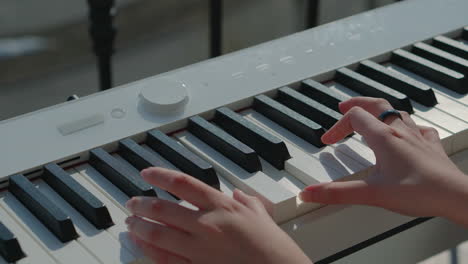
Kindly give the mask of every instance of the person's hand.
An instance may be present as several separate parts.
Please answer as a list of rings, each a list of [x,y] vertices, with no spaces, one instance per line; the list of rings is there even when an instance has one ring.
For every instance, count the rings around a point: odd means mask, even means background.
[[[440,141],[437,131],[433,128],[417,126],[406,112],[401,112],[403,119],[393,116],[386,118],[385,123],[376,118],[380,113],[393,108],[386,100],[366,97],[356,97],[344,102],[339,105],[341,111],[345,116],[323,135],[322,140],[325,144],[332,144],[341,140],[354,131],[362,135],[370,148],[374,151],[376,158],[376,164],[372,169],[370,175],[365,179],[352,181],[324,183],[307,187],[300,195],[301,199],[306,202],[314,202],[326,204],[361,204],[382,207],[400,213],[413,216],[444,216],[468,227],[468,217],[466,201],[468,194],[468,177],[461,172],[446,155]]]
[[[199,210],[193,210],[169,201],[150,197],[134,197],[127,203],[127,207],[135,215],[128,218],[126,222],[131,236],[149,258],[159,264],[186,263],[199,263],[203,264],[216,263],[236,264],[241,263],[299,263],[311,263],[295,243],[277,226],[268,214],[260,200],[235,189],[233,199],[186,174],[161,168],[151,168],[142,171],[142,177],[149,183],[164,189],[199,208]]]

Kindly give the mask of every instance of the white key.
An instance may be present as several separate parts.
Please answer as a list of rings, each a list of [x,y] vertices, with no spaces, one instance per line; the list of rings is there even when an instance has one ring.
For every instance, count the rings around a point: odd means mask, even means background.
[[[412,100],[411,99],[411,103],[414,109],[414,114],[419,117],[428,121],[434,125],[431,126],[440,126],[453,133],[457,133],[464,130],[466,127],[466,123],[436,108],[432,107],[427,107],[420,104]],[[340,84],[332,82],[333,83],[328,84],[333,91],[338,92],[348,97],[361,96],[355,92]]]
[[[262,172],[271,178],[275,181],[279,183],[287,189],[297,195],[305,186],[302,182],[298,180],[294,177],[288,173],[284,171],[280,171],[275,168],[270,164],[263,159],[264,158],[259,157],[260,162],[262,166]]]
[[[225,177],[234,185],[248,194],[255,195],[264,200],[268,210],[276,221],[281,222],[296,216],[296,193],[289,190],[278,182],[262,172],[249,173],[210,147],[188,132],[183,132],[175,135],[175,136],[182,144],[208,162],[216,169],[219,174]]]
[[[0,218],[4,225],[16,236],[21,247],[23,251],[27,256],[16,263],[26,264],[27,263],[57,263],[52,256],[48,254],[46,248],[44,247],[19,224],[0,206]],[[2,264],[7,262],[3,260]],[[4,197],[2,193],[0,196]]]
[[[411,102],[415,111],[415,115],[419,116],[420,118],[424,119],[433,124],[432,126],[440,126],[448,130],[453,133],[457,133],[467,128],[467,123],[464,122],[436,108],[430,108],[422,105],[411,100]]]
[[[97,259],[93,256],[76,241],[75,240],[65,243],[63,243],[56,238],[44,225],[9,192],[5,192],[0,199],[0,204],[10,216],[20,223],[23,228],[44,248],[46,248],[51,255],[59,262],[66,263],[99,263]]]
[[[392,64],[390,64],[386,66],[391,70],[397,71],[409,76],[414,79],[419,81],[427,85],[440,95],[443,95],[448,97],[466,106],[468,106],[468,94],[462,95],[442,86],[411,72]]]
[[[76,240],[84,247],[85,247],[96,257],[103,263],[132,263],[136,258],[126,249],[120,245],[120,243],[105,230],[98,230],[70,205],[48,185],[42,180],[35,181],[35,183],[38,188],[46,197],[52,201],[71,218],[80,237]]]
[[[127,228],[125,222],[125,220],[129,215],[127,210],[122,210],[120,203],[115,202],[111,195],[108,194],[106,190],[101,189],[98,185],[93,184],[91,174],[98,173],[89,165],[83,165],[69,171],[69,174],[78,182],[106,205],[114,223],[114,225],[105,230],[112,235],[116,240],[134,256],[136,260],[144,260],[146,259],[140,249],[133,243],[128,236]]]
[[[433,126],[435,125],[431,123],[424,119],[423,119],[416,115],[412,115],[411,117],[417,125],[431,127],[435,128],[438,132],[441,139],[448,137],[452,135],[452,133],[448,131],[443,128],[438,126]]]
[[[272,121],[260,114],[252,110],[247,110],[241,113],[245,118],[263,128],[272,134],[278,137],[284,141],[292,157],[285,162],[285,169],[309,185],[321,182],[327,182],[340,179],[355,172],[365,169],[363,165],[344,155],[337,156],[335,149],[329,146],[322,148],[318,148],[306,142]]]
[[[426,80],[428,82],[422,82],[433,88],[438,104],[434,106],[441,110],[454,116],[455,117],[459,117],[468,116],[468,106],[463,104],[460,99],[463,98],[450,98],[450,94],[453,95],[457,95],[452,93],[448,94],[444,92],[442,92],[434,86],[436,85],[440,87],[441,86]],[[388,64],[387,68],[392,71],[399,72],[408,76],[414,79],[417,77],[420,77],[416,80],[421,81],[421,77],[415,74],[402,68],[392,64]],[[461,120],[465,121],[467,120],[462,118]],[[458,97],[462,97],[462,96],[458,94]],[[447,90],[447,88],[442,88]]]

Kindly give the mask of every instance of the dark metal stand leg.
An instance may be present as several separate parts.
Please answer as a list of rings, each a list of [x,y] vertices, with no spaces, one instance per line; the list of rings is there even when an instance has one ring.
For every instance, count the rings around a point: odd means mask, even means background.
[[[318,26],[319,20],[319,16],[320,0],[308,0],[307,5],[307,9],[306,7],[307,13],[306,17],[307,23],[307,28],[312,28]]]
[[[210,46],[211,44],[210,51],[210,57],[216,57],[222,55],[222,0],[210,0]]]
[[[94,53],[96,53],[100,84],[100,89],[104,90],[112,88],[112,77],[111,58],[114,51],[114,43],[116,32],[116,30],[113,25],[113,16],[114,0],[87,0],[90,8],[90,26],[89,31],[93,44]]]

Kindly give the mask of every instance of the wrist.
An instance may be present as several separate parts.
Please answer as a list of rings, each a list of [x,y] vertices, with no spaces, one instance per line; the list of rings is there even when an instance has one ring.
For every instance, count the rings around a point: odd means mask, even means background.
[[[465,175],[462,171],[457,171],[454,178],[458,179],[452,189],[446,190],[450,193],[448,195],[449,198],[446,203],[445,209],[441,216],[450,220],[456,223],[468,228],[468,175]]]

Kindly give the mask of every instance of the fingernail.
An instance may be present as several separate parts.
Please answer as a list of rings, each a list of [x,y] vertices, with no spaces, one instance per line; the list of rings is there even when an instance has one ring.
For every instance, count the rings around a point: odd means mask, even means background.
[[[299,197],[302,201],[306,201],[306,200],[310,201],[312,197],[313,200],[314,191],[318,189],[319,186],[315,185],[314,185],[306,187],[299,195]]]
[[[310,185],[312,186],[308,186],[303,190],[306,192],[312,191],[316,190],[319,186],[320,185]]]
[[[131,198],[131,199],[127,201],[125,205],[127,209],[132,210],[134,202],[134,199],[136,198]]]
[[[148,170],[150,169],[145,169],[141,171],[140,174],[142,177],[146,177],[149,176],[150,171]]]

